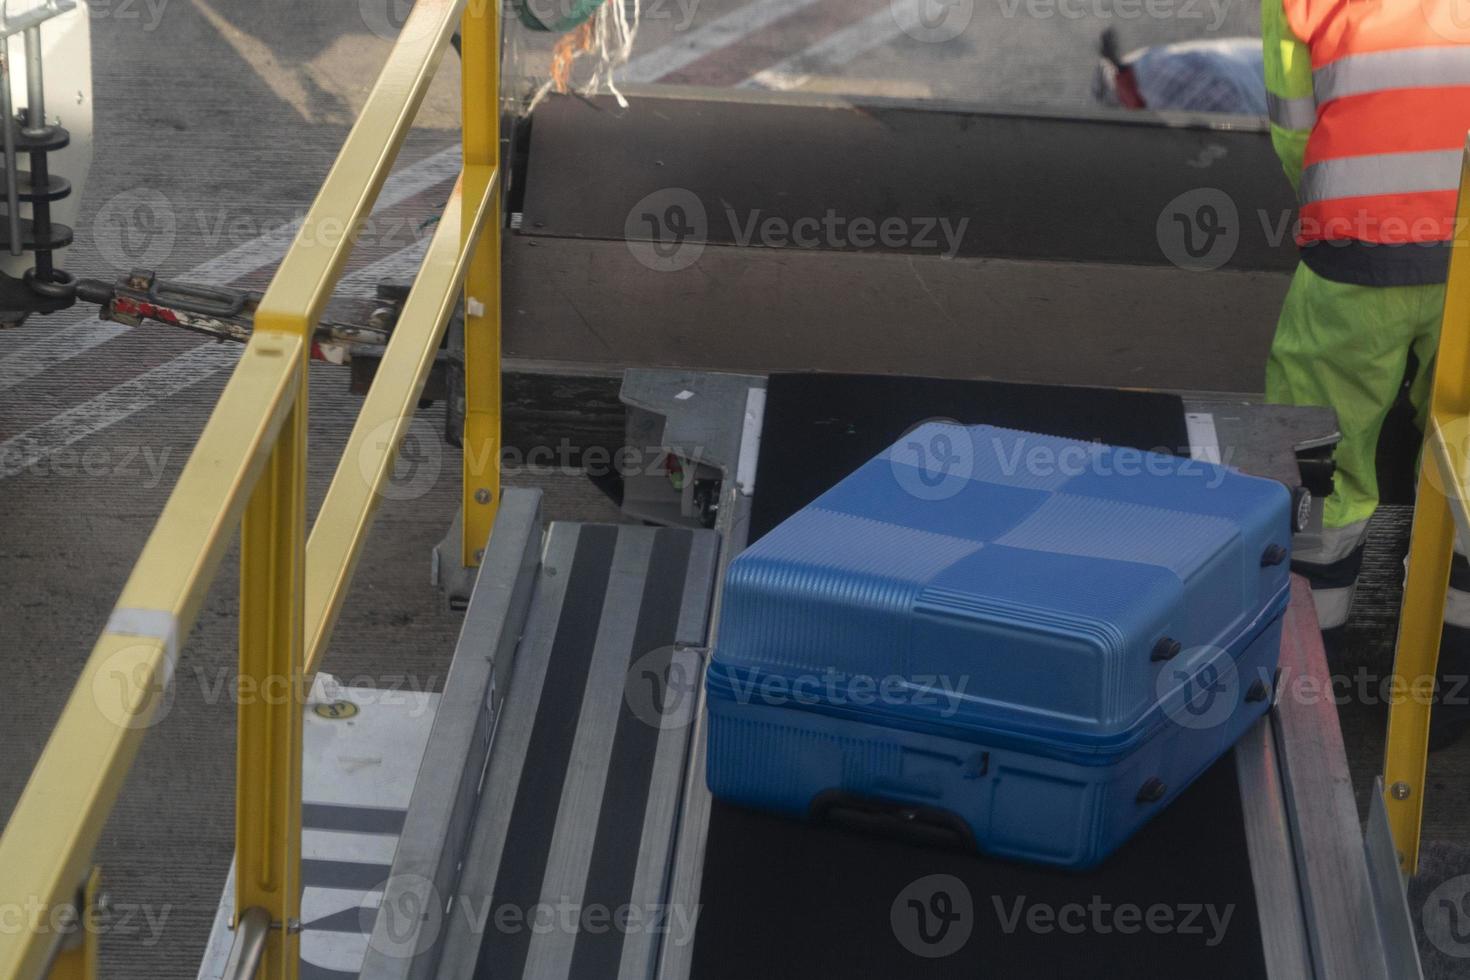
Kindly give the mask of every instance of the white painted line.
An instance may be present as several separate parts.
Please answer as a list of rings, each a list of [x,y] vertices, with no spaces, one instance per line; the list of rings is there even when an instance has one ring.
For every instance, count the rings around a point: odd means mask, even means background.
[[[1221,464],[1221,452],[1213,413],[1186,413],[1186,422],[1192,458],[1198,460],[1216,464]]]
[[[361,971],[368,949],[369,937],[358,933],[336,933],[307,929],[302,932],[300,943],[302,961],[325,970],[356,976]]]
[[[301,913],[302,923],[309,923],[345,911],[380,908],[384,892],[377,890],[366,892],[354,889],[343,889],[308,886],[303,889]]]
[[[302,857],[307,859],[378,865],[391,865],[397,850],[399,838],[395,835],[367,834],[304,828],[302,835]]]
[[[232,344],[205,344],[73,407],[45,422],[0,443],[0,479],[9,478],[29,469],[56,451],[103,430],[132,415],[236,363],[243,348]]]
[[[82,322],[47,331],[44,338],[0,360],[0,391],[22,383],[60,364],[116,337],[130,328],[113,322],[87,319]],[[165,277],[218,285],[226,284],[281,259],[301,225],[299,219],[239,245],[176,277],[171,275]],[[457,146],[439,151],[392,174],[385,183],[375,210],[390,208],[456,175],[461,167],[461,149]],[[37,325],[37,329],[46,331],[46,325]]]
[[[831,34],[801,52],[757,73],[742,83],[740,87],[785,91],[800,87],[813,77],[848,63],[866,52],[890,42],[904,33],[892,10],[885,8],[865,19]]]
[[[217,373],[235,366],[244,347],[231,343],[208,343],[190,350],[153,369],[66,410],[50,420],[0,442],[0,479],[9,478],[34,466],[54,452],[104,430]],[[340,282],[347,295],[367,295],[381,278],[409,277],[421,262],[428,243],[426,239],[352,273]]]
[[[748,390],[737,468],[737,484],[743,495],[752,496],[754,491],[766,400],[766,389],[753,387]]]
[[[0,361],[0,391],[24,382],[77,355],[118,336],[129,328],[114,322],[95,320],[82,314],[80,322],[57,328],[53,320],[40,325],[32,321],[32,326],[27,328],[45,332],[43,339],[29,345]]]
[[[618,83],[652,83],[689,65],[715,51],[733,44],[783,18],[814,4],[818,0],[756,0],[683,35],[663,47],[634,59],[615,73]]]

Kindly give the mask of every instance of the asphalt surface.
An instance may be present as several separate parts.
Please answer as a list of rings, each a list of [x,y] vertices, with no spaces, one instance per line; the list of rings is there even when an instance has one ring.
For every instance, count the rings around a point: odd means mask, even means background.
[[[284,243],[280,228],[299,217],[328,168],[389,47],[397,21],[395,0],[159,0],[129,4],[116,0],[93,11],[95,160],[67,267],[82,275],[112,277],[144,263],[171,275],[262,286]],[[4,636],[0,720],[0,824],[8,817],[49,731],[222,385],[233,354],[166,327],[120,330],[75,311],[0,334],[0,613]],[[976,0],[960,34],[944,40],[950,21],[926,28],[928,41],[894,29],[882,3],[840,0],[645,0],[645,19],[629,78],[1066,106],[1088,105],[1097,35],[1116,26],[1125,48],[1168,40],[1256,33],[1257,9],[1243,1]],[[104,975],[145,980],[194,976],[232,851],[234,710],[217,683],[233,675],[237,580],[232,551],[187,644],[175,709],[148,739],[98,853],[113,904],[147,913],[104,939]],[[460,622],[428,584],[428,556],[457,504],[459,459],[433,437],[437,408],[412,443],[419,473],[436,474],[385,500],[327,659],[327,670],[357,682],[438,685]],[[376,278],[412,268],[404,257],[448,192],[458,134],[458,67],[448,58],[403,152],[394,198],[364,234],[343,291],[364,294]],[[310,494],[314,508],[330,477],[356,408],[339,369],[312,368]],[[1462,755],[1439,762],[1425,823],[1433,852],[1450,871],[1470,868],[1463,815],[1470,769]],[[579,474],[510,473],[509,482],[542,486],[553,518],[616,519],[616,513]],[[1382,752],[1372,708],[1344,707],[1360,798]],[[527,76],[544,66],[545,40],[517,38],[512,47]],[[1438,956],[1435,976],[1470,976],[1470,961]],[[734,15],[745,20],[721,44],[701,29]],[[1388,569],[1398,533],[1388,523],[1376,542]],[[1362,655],[1383,666],[1382,629]]]

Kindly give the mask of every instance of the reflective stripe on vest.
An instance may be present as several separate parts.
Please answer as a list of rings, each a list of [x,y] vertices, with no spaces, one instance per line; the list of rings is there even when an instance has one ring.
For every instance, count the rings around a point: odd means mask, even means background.
[[[1335,158],[1314,163],[1303,170],[1300,187],[1300,200],[1305,205],[1335,199],[1366,197],[1393,194],[1416,194],[1458,189],[1462,151],[1457,150],[1380,154]]]
[[[1311,96],[1296,98],[1282,98],[1268,91],[1267,96],[1269,117],[1271,121],[1282,128],[1294,130],[1310,130],[1316,122],[1316,100]]]
[[[1374,92],[1398,89],[1461,86],[1470,86],[1470,44],[1438,47],[1420,47],[1364,53],[1345,57],[1316,69],[1312,74],[1316,105],[1324,105],[1334,99]]]

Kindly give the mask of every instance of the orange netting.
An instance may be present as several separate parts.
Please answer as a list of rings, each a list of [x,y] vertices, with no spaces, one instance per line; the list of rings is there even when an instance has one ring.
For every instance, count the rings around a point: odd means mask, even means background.
[[[571,88],[571,74],[574,62],[583,55],[592,51],[594,44],[594,18],[587,21],[559,39],[554,48],[551,69],[551,77],[554,90],[561,94],[566,94]]]

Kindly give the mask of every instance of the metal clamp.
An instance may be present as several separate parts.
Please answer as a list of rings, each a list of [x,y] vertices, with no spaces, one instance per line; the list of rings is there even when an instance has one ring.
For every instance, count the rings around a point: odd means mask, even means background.
[[[241,914],[235,929],[234,941],[222,975],[223,980],[249,980],[254,977],[262,961],[268,937],[273,925],[269,914],[264,908],[254,907]]]

